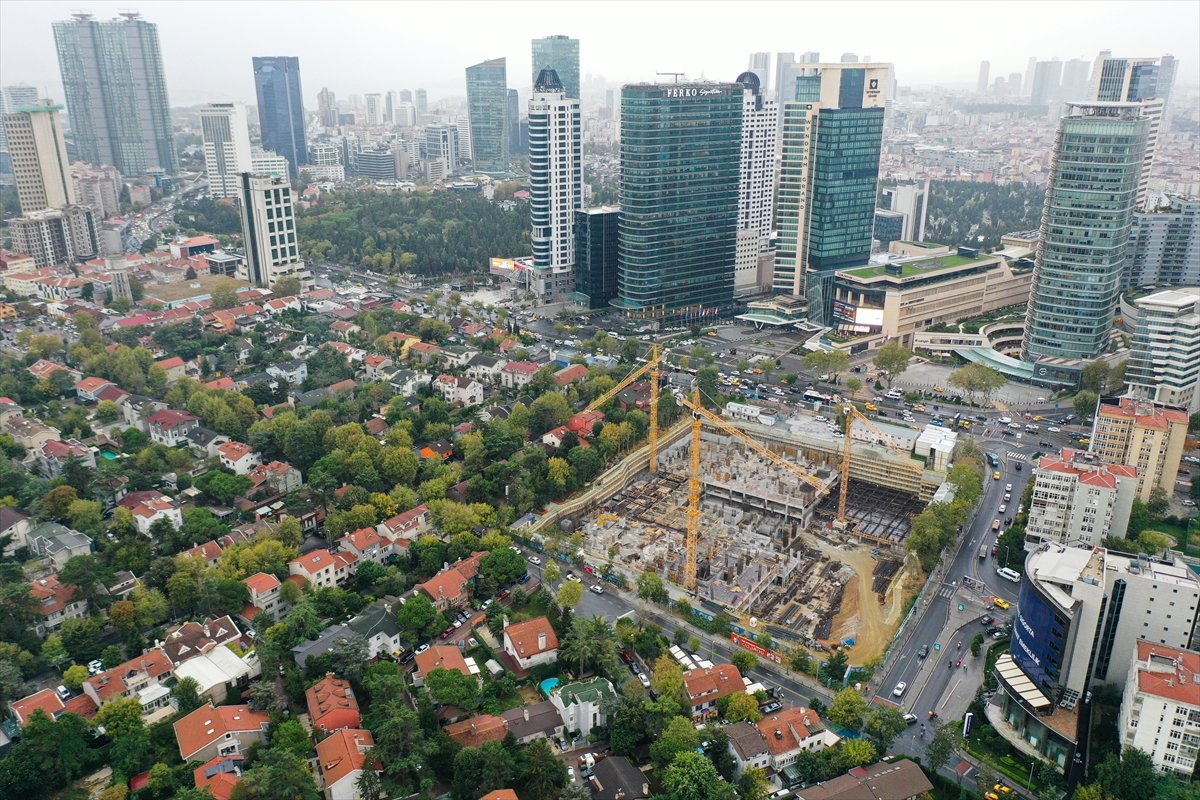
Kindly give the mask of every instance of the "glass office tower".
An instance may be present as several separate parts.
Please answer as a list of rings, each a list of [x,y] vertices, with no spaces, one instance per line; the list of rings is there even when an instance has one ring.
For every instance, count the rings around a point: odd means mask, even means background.
[[[542,69],[553,69],[559,77],[568,98],[580,99],[580,59],[579,40],[563,35],[554,35],[532,40],[532,76],[535,84]]]
[[[506,60],[500,57],[466,68],[467,95],[472,159],[475,172],[507,173],[510,152],[509,103],[506,76]]]
[[[299,166],[308,163],[305,133],[305,123],[298,57],[253,57],[253,64],[263,149],[276,152],[287,160],[291,177],[298,178]]]
[[[670,84],[634,84],[623,87],[621,104],[618,296],[612,304],[630,317],[672,318],[683,323],[728,313],[732,307],[740,172],[743,87],[735,83],[678,83]]]
[[[618,266],[618,228],[620,209],[616,207],[596,207],[577,210],[574,217],[576,296],[576,301],[590,309],[605,308],[617,296]]]
[[[1111,326],[1117,307],[1150,123],[1140,103],[1069,103],[1056,135],[1035,262],[1035,272],[1027,312],[1021,358],[1030,361],[1047,358],[1074,360],[1093,359],[1107,350]]]

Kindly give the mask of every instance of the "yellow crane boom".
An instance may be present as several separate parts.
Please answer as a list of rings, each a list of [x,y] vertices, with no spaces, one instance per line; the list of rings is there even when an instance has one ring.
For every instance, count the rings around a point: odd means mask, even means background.
[[[626,388],[649,373],[651,383],[650,390],[650,414],[648,438],[649,450],[649,472],[655,475],[657,471],[658,407],[659,383],[659,366],[661,359],[660,347],[656,344],[651,347],[647,362],[632,372],[624,379],[592,401],[587,407],[588,411],[597,410],[615,397]]]
[[[865,428],[879,436],[881,443],[890,449],[901,452],[888,442],[886,435],[867,417],[852,404],[848,403],[843,409],[846,416],[846,426],[841,467],[840,488],[837,521],[838,525],[844,527],[846,522],[846,513],[853,436],[852,431],[855,421],[861,422]],[[913,472],[913,478],[919,483],[924,470],[917,463],[911,463],[910,471]]]

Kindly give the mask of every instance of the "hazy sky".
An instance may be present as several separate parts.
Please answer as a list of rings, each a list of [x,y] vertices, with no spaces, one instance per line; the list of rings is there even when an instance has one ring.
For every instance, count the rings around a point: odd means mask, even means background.
[[[488,58],[507,57],[509,84],[525,93],[530,84],[530,37],[563,33],[581,39],[581,74],[604,75],[611,83],[653,79],[656,71],[685,72],[691,77],[732,80],[745,69],[750,51],[820,51],[823,60],[836,61],[846,51],[894,63],[900,84],[975,83],[980,59],[990,60],[992,77],[1024,70],[1029,56],[1092,59],[1101,48],[1129,56],[1156,56],[1170,52],[1182,61],[1179,84],[1200,83],[1200,3],[1192,1],[1064,2],[655,2],[384,2],[227,1],[116,2],[0,0],[0,84],[30,83],[59,100],[63,99],[50,23],[82,9],[108,20],[120,10],[136,10],[158,25],[172,106],[214,101],[254,102],[252,55],[299,55],[306,106],[316,107],[315,94],[326,85],[338,95],[426,87],[432,102],[446,95],[465,95],[463,68]]]

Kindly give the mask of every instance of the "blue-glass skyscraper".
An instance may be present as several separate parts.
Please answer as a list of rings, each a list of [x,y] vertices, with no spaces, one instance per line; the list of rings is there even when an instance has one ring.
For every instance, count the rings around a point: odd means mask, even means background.
[[[563,35],[554,35],[532,40],[532,76],[535,83],[542,69],[553,69],[559,77],[568,98],[580,100],[580,40]]]
[[[308,163],[305,135],[305,120],[298,57],[291,56],[253,57],[253,64],[263,149],[276,152],[288,161],[291,177],[296,178],[299,174],[299,166]]]
[[[486,61],[467,68],[466,75],[468,110],[473,167],[476,172],[491,173],[508,172],[510,150],[509,97],[506,76],[506,59],[500,58]]]

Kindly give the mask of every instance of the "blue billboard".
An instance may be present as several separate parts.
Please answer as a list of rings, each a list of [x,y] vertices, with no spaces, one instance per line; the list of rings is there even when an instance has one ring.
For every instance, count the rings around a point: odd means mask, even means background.
[[[1036,581],[1028,580],[1021,583],[1010,651],[1018,666],[1048,695],[1052,696],[1058,681],[1063,659],[1065,634],[1068,627],[1068,620],[1059,614],[1055,607],[1035,588]]]

